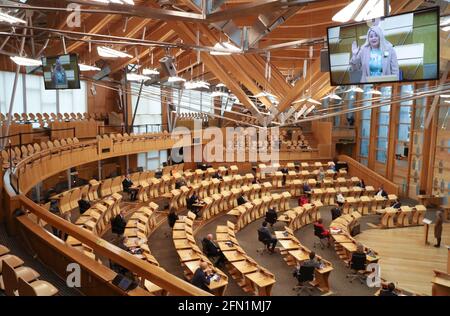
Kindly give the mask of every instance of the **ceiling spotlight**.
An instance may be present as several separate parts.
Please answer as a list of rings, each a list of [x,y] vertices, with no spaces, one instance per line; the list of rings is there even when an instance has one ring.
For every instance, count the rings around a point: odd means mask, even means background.
[[[80,71],[101,71],[101,69],[97,67],[83,64],[79,64],[79,67]]]
[[[135,5],[134,1],[132,0],[94,0],[92,1],[101,3],[110,4],[122,4]]]
[[[133,56],[124,52],[123,52],[109,48],[107,47],[101,46],[96,48],[98,53],[101,57],[110,58],[124,58],[128,57],[129,58],[133,58]]]
[[[10,15],[2,12],[0,12],[0,21],[6,22],[11,24],[15,24],[19,23],[26,24],[27,22],[23,20]]]
[[[212,55],[229,55],[233,53],[240,53],[241,51],[240,49],[231,43],[229,42],[224,42],[220,43],[216,43],[214,47],[213,48],[214,50],[209,52]]]
[[[181,77],[176,76],[172,76],[168,78],[168,82],[171,83],[182,82],[186,82],[186,79],[185,79]]]
[[[368,91],[368,94],[380,95],[383,94],[379,91],[375,89],[370,89],[372,90]]]
[[[354,92],[362,93],[365,91],[361,88],[356,86],[354,86],[349,89],[345,91],[345,93]]]
[[[130,81],[145,81],[150,79],[149,77],[134,73],[128,73],[127,76],[127,80]]]
[[[160,72],[156,69],[152,69],[147,68],[143,69],[143,75],[158,75],[159,73]]]
[[[42,61],[23,57],[15,56],[13,56],[9,58],[15,63],[20,66],[42,66]]]

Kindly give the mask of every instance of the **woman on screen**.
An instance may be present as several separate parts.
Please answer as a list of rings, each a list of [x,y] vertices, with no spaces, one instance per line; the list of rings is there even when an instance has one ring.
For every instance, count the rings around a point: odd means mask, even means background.
[[[52,70],[52,81],[54,86],[57,87],[66,86],[67,84],[67,76],[65,70],[61,64],[61,63],[58,57]]]
[[[350,61],[351,69],[353,71],[361,70],[362,72],[361,83],[368,83],[368,77],[389,76],[395,75],[397,80],[399,80],[399,69],[397,56],[392,44],[385,39],[382,29],[378,26],[371,26],[368,31],[366,41],[360,48],[355,41],[352,44],[352,57]]]

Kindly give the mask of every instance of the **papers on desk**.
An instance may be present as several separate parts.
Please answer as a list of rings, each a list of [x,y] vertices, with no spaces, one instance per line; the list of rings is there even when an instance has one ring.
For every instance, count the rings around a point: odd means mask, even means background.
[[[333,234],[338,234],[342,232],[343,231],[339,228],[335,227],[330,227],[330,233]]]
[[[422,222],[425,224],[431,224],[432,222],[430,219],[424,218]]]
[[[221,277],[219,276],[221,275],[215,274],[209,279],[216,282],[218,282],[219,281]]]

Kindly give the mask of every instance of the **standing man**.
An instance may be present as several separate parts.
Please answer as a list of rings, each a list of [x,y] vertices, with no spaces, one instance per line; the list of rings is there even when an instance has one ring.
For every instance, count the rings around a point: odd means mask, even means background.
[[[442,211],[438,211],[436,214],[436,220],[434,230],[434,235],[437,241],[436,245],[434,245],[434,247],[439,248],[440,246],[442,233],[443,225],[443,213]]]

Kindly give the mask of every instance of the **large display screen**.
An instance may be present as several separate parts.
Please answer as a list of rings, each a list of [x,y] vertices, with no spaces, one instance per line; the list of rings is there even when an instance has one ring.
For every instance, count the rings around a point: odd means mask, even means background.
[[[69,54],[53,57],[43,57],[42,61],[44,76],[45,89],[49,90],[62,89],[80,89],[79,69],[78,62],[78,58],[76,54]]]
[[[330,81],[332,86],[392,82],[431,80],[436,80],[439,76],[439,8],[435,7],[376,19],[369,21],[332,27],[327,28],[330,68]]]

